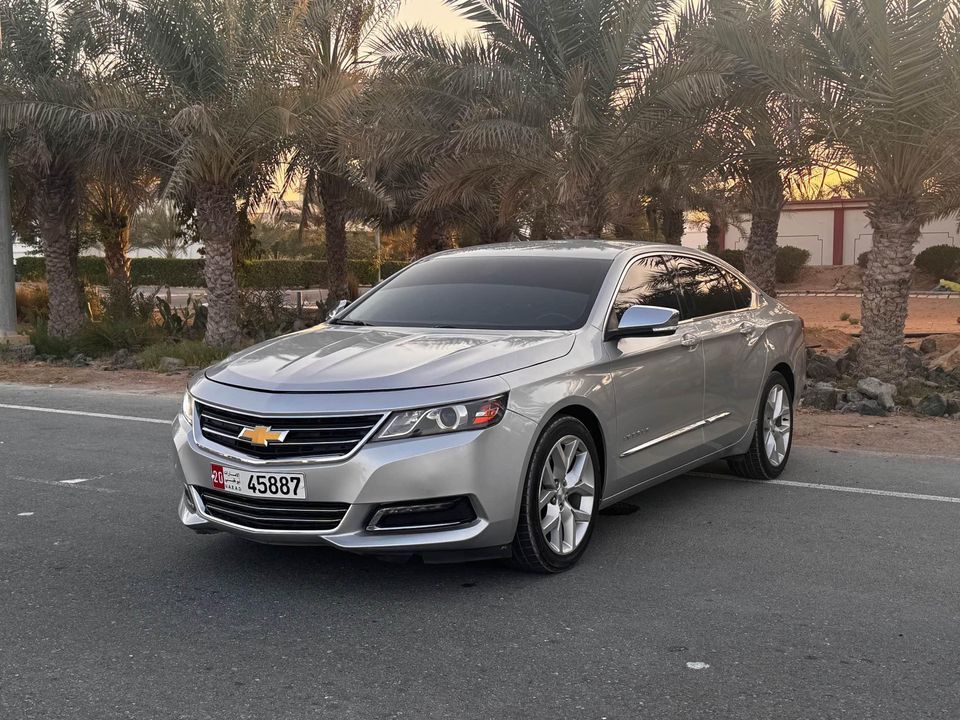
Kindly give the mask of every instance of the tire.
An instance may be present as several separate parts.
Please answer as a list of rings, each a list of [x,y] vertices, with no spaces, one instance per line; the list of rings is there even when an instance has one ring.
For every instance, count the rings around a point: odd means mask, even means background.
[[[764,387],[762,394],[752,441],[747,453],[729,458],[727,462],[732,471],[741,477],[757,480],[771,480],[780,476],[788,463],[793,437],[793,396],[788,383],[781,373],[773,371]],[[778,412],[774,398],[778,393],[787,406]],[[775,407],[768,407],[772,401]]]
[[[517,531],[512,546],[513,565],[527,571],[541,573],[563,572],[573,566],[585,552],[597,520],[602,487],[600,458],[593,437],[583,423],[571,416],[559,416],[544,429],[535,446],[525,479]],[[561,463],[566,463],[565,470],[561,472]]]

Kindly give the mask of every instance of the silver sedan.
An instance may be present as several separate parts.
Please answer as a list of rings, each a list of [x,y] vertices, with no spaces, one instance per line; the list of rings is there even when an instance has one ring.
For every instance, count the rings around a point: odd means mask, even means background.
[[[756,480],[778,477],[789,460],[794,402],[804,375],[805,355],[802,320],[715,256],[674,246],[637,243],[560,241],[495,245],[441,253],[409,266],[315,328],[277,338],[238,353],[192,379],[173,429],[178,476],[185,486],[178,513],[184,525],[200,533],[226,531],[260,542],[322,545],[383,556],[419,556],[429,562],[507,556],[524,569],[554,573],[571,567],[585,552],[601,508],[705,463],[726,457],[733,471]]]

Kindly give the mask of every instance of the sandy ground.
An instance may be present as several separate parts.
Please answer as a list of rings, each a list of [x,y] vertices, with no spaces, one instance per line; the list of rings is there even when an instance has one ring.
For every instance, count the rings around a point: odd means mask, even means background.
[[[866,417],[854,414],[842,414],[805,409],[798,411],[795,422],[796,434],[795,440],[798,445],[819,447],[839,451],[852,449],[898,455],[960,458],[960,422],[953,420],[905,415],[893,415],[886,417]]]
[[[841,314],[846,313],[852,318],[859,319],[861,314],[860,297],[783,297],[779,299],[789,308],[803,317],[807,327],[819,327],[839,330],[848,333],[858,333],[861,327],[840,319]],[[960,332],[960,298],[945,296],[941,298],[910,298],[908,304],[908,315],[906,325],[906,333],[953,333]]]
[[[796,442],[801,445],[840,450],[853,449],[907,455],[960,457],[960,423],[944,419],[894,415],[884,418],[879,418],[801,410],[796,417]],[[56,367],[41,363],[22,364],[0,364],[0,381],[32,385],[64,385],[117,392],[179,395],[185,387],[189,376],[188,371],[164,375],[153,372],[128,370],[109,371],[96,367]]]
[[[168,374],[163,374],[152,371],[129,370],[107,371],[96,365],[87,367],[57,366],[40,362],[24,364],[14,364],[0,363],[0,382],[7,382],[34,385],[63,385],[135,394],[178,394],[183,392],[191,373],[186,371]]]

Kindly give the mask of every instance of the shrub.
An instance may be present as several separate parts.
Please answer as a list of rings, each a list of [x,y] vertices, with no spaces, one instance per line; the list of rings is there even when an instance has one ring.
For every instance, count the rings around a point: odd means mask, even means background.
[[[955,281],[960,277],[960,248],[948,245],[936,245],[925,249],[917,255],[914,261],[915,267],[921,271],[933,276],[938,279],[944,279]]]
[[[777,283],[785,284],[793,282],[798,279],[801,270],[807,263],[811,256],[809,251],[799,248],[791,246],[782,246],[777,250],[775,273]]]
[[[183,360],[188,367],[204,367],[219,361],[226,357],[231,351],[223,348],[206,346],[201,340],[176,342],[170,341],[159,343],[146,347],[138,356],[141,366],[152,369],[158,369],[162,358],[171,357]]]
[[[136,352],[161,339],[159,329],[147,321],[140,319],[115,319],[105,316],[100,320],[89,323],[74,336],[71,343],[76,350],[86,355],[94,357],[115,352],[122,349]]]
[[[16,288],[16,313],[17,321],[34,325],[38,322],[38,319],[48,317],[49,312],[48,301],[48,291],[46,283],[25,283]]]
[[[258,289],[319,287],[326,285],[326,263],[321,260],[298,259],[250,260],[241,262],[237,276],[242,287]],[[202,259],[134,258],[131,262],[131,277],[133,285],[184,287],[204,287]],[[78,270],[83,283],[93,285],[106,285],[106,273],[103,258],[86,256],[79,259]],[[16,276],[18,281],[36,281],[45,279],[44,259],[40,257],[20,257],[16,264]],[[361,285],[373,285],[377,282],[376,262],[371,260],[349,260],[348,271],[353,274]],[[381,264],[381,277],[388,277],[407,265],[405,261],[388,261]]]
[[[745,254],[743,250],[729,249],[725,249],[719,253],[718,257],[732,266],[741,272],[745,272]]]
[[[72,345],[70,340],[49,335],[46,317],[41,316],[37,319],[35,327],[29,334],[30,342],[35,348],[37,354],[42,356],[67,357],[72,353]]]
[[[861,269],[866,269],[870,251],[868,250],[859,254],[857,258],[856,263]]]
[[[850,313],[846,312],[842,312],[839,317],[840,321],[847,321],[851,318]]]

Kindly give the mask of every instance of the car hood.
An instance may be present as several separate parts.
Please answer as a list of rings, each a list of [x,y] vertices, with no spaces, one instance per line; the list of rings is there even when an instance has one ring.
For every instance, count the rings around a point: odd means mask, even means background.
[[[561,357],[570,352],[574,342],[573,333],[557,331],[474,331],[412,328],[371,328],[321,325],[315,328],[274,339],[241,352],[208,369],[205,376],[216,382],[252,389],[280,392],[343,392],[399,390],[466,382],[500,375]]]

